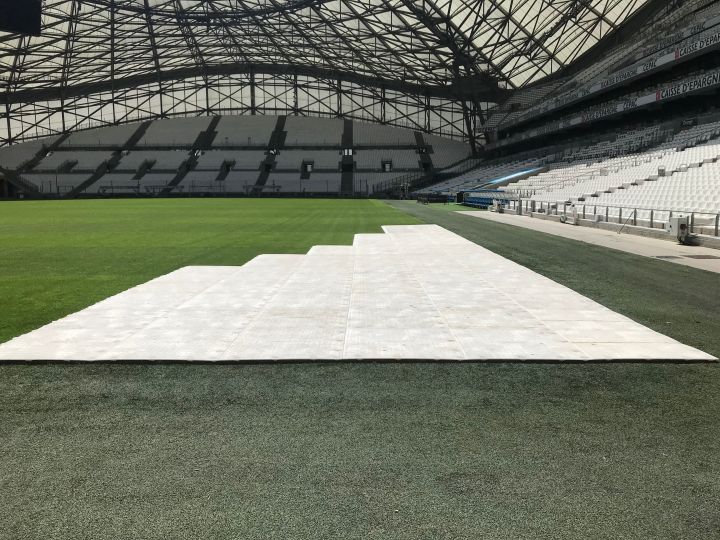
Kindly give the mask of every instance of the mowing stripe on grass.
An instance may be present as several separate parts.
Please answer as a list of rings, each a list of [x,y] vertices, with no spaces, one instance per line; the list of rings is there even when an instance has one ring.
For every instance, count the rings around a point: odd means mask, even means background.
[[[503,256],[562,284],[650,328],[720,358],[720,275],[543,233],[503,224],[486,221],[448,211],[453,206],[439,205],[420,205],[412,201],[391,201],[390,205],[410,214],[427,223],[435,223]]]

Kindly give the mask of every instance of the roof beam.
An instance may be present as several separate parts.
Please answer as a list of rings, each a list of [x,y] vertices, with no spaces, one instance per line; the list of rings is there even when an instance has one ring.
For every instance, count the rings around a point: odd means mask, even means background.
[[[289,74],[305,75],[319,79],[340,80],[365,86],[390,89],[409,94],[456,100],[471,100],[475,98],[490,102],[497,102],[507,97],[508,91],[500,88],[488,81],[484,87],[472,84],[435,85],[426,85],[411,83],[400,80],[363,75],[315,66],[303,66],[276,64],[246,63],[232,63],[206,66],[203,72],[199,72],[197,66],[186,67],[152,73],[154,72],[114,79],[114,88],[117,90],[136,87],[160,81],[171,81],[194,77],[216,75],[230,75],[248,73],[258,73],[284,75]],[[0,93],[0,103],[28,103],[59,99],[60,92],[57,86]],[[63,93],[64,97],[79,97],[108,91],[113,88],[113,81],[106,80],[96,82],[66,86]]]
[[[435,18],[424,9],[416,4],[415,0],[400,0],[426,28],[437,37],[442,45],[446,46],[452,51],[455,61],[461,63],[466,69],[468,75],[474,74],[476,76],[491,79],[491,75],[479,68],[469,55],[470,49],[478,57],[483,59],[492,69],[494,75],[514,87],[513,83],[506,77],[501,69],[472,42],[457,25],[452,22],[450,15],[442,12],[432,0],[423,0],[423,5],[430,5],[437,17],[441,18],[446,27],[452,29],[452,34],[440,26]],[[455,36],[462,38],[462,47],[456,42]]]
[[[607,34],[593,46],[555,73],[539,82],[545,82],[557,78],[575,74],[598,60],[612,48],[622,43],[636,38],[637,31],[641,29],[663,9],[669,6],[667,0],[648,0],[611,32]]]

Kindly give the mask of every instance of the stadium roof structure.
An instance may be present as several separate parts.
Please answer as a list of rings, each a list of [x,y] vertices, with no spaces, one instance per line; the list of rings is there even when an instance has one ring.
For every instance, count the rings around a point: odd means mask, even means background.
[[[480,136],[487,106],[503,101],[512,90],[540,80],[565,68],[644,6],[658,2],[654,0],[44,0],[42,36],[32,37],[0,33],[0,99],[5,103],[0,138],[4,144],[82,128],[164,116],[208,114],[298,114],[361,119],[469,139]]]

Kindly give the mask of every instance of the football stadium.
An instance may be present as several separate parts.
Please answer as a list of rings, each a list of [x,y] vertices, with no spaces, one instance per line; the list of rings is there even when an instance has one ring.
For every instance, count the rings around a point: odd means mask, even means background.
[[[139,538],[317,539],[720,538],[720,2],[707,0],[0,0],[0,467],[0,539]]]

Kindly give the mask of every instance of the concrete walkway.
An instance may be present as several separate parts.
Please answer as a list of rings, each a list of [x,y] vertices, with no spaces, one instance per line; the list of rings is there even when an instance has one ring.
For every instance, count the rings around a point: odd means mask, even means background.
[[[473,217],[511,225],[614,249],[647,257],[659,259],[678,264],[712,272],[720,273],[720,250],[697,246],[684,246],[674,242],[598,229],[559,223],[553,221],[506,213],[501,214],[487,211],[461,211],[457,213]]]
[[[261,255],[241,267],[186,267],[131,289],[0,346],[0,360],[107,361],[160,361],[375,360],[504,360],[515,361],[670,360],[709,361],[713,357],[645,327],[553,281],[435,225],[385,226],[385,234],[357,234],[352,246],[315,246],[305,255]]]

